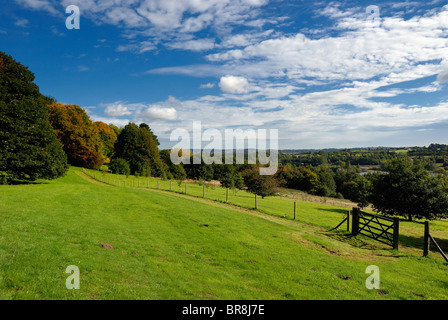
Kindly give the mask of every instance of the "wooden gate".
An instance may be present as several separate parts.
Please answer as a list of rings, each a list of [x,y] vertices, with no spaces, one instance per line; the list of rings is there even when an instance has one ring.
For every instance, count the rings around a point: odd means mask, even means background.
[[[355,236],[361,234],[375,240],[390,246],[394,249],[398,249],[398,245],[399,241],[398,239],[399,233],[399,218],[392,218],[384,217],[376,215],[361,211],[359,208],[353,208],[352,217],[352,235]]]

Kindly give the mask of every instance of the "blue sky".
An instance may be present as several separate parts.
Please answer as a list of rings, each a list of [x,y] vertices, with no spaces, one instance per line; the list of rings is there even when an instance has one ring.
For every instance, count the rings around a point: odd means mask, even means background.
[[[175,142],[169,142],[170,133],[177,128],[191,129],[193,121],[201,121],[203,128],[279,129],[279,149],[372,147],[379,146],[409,146],[448,142],[448,1],[332,1],[248,0],[14,0],[2,2],[0,13],[0,49],[30,68],[42,93],[56,98],[59,102],[79,105],[87,110],[92,119],[122,126],[129,122],[147,122],[160,139],[162,148],[170,148]],[[80,8],[80,29],[67,30],[65,21],[69,16],[66,9],[71,4]]]

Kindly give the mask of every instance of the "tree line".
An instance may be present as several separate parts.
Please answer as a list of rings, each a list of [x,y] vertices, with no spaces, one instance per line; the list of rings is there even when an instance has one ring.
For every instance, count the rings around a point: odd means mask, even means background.
[[[262,197],[275,195],[280,187],[295,189],[317,195],[350,199],[362,207],[372,205],[374,209],[385,214],[429,219],[446,217],[448,213],[448,184],[446,171],[436,166],[435,157],[444,157],[448,151],[448,146],[434,144],[427,148],[416,149],[409,155],[383,150],[321,152],[302,155],[280,154],[280,168],[274,176],[259,175],[260,164],[224,164],[192,164],[173,164],[170,159],[170,150],[160,150],[158,138],[147,124],[130,123],[121,128],[111,124],[91,120],[85,110],[79,106],[59,103],[53,98],[42,95],[34,82],[34,74],[11,57],[0,51],[0,184],[24,183],[42,179],[52,179],[63,176],[70,165],[99,169],[106,163],[111,172],[129,175],[158,177],[165,179],[217,180],[226,188],[245,189]],[[362,175],[360,165],[365,163],[380,165],[381,171]],[[188,155],[193,160],[193,153]]]

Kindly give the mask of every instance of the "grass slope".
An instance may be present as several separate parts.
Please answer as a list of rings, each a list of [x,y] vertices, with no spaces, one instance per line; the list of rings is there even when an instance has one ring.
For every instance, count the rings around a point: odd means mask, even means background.
[[[423,258],[410,252],[397,252],[363,239],[348,238],[342,233],[328,231],[328,227],[340,221],[345,209],[311,203],[299,203],[301,221],[292,221],[277,217],[279,203],[267,197],[260,204],[270,215],[206,200],[158,190],[116,187],[93,182],[76,168],[72,168],[64,178],[40,185],[0,186],[0,298],[5,299],[447,299],[447,265],[437,257]],[[368,265],[376,265],[380,268],[381,290],[368,290],[365,286]],[[64,271],[71,264],[80,268],[80,290],[68,290],[64,284],[69,275]],[[244,200],[243,194],[238,205],[250,205],[251,199]],[[113,249],[103,248],[102,243],[111,244]],[[446,232],[442,224],[439,232]]]

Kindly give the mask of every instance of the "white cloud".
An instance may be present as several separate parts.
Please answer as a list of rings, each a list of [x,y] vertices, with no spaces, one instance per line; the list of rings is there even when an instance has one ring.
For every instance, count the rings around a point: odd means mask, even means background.
[[[391,18],[383,17],[381,26],[375,27],[366,22],[365,17],[357,19],[343,15],[336,21],[340,29],[339,35],[314,39],[299,33],[292,35],[276,37],[240,48],[222,51],[206,56],[210,61],[220,63],[227,67],[237,70],[241,76],[248,76],[252,78],[261,78],[283,75],[292,80],[312,79],[326,81],[342,80],[347,81],[372,79],[376,77],[391,74],[400,74],[414,69],[424,63],[431,70],[438,60],[443,59],[448,55],[448,6],[443,10],[430,16],[417,16],[407,20],[395,17]],[[332,12],[332,16],[338,16],[338,12]]]
[[[448,68],[444,70],[438,75],[438,76],[437,80],[441,82],[448,82]]]
[[[196,40],[177,41],[175,42],[169,43],[167,46],[174,49],[178,49],[194,51],[204,51],[212,49],[215,47],[215,40],[213,39],[198,39]]]
[[[147,122],[151,122],[157,120],[176,120],[177,118],[177,112],[175,108],[171,107],[164,107],[156,105],[154,105],[141,112],[140,116]]]
[[[22,5],[27,8],[29,8],[35,10],[43,10],[55,15],[61,15],[62,11],[62,7],[60,8],[61,10],[56,9],[56,5],[53,1],[45,0],[15,0],[18,4]]]
[[[191,33],[197,32],[210,27],[219,28],[228,28],[232,25],[244,25],[255,20],[256,13],[253,10],[267,4],[267,0],[190,0],[125,0],[103,1],[75,0],[63,0],[62,5],[78,5],[87,17],[106,23],[134,28],[138,28],[142,27],[154,35],[158,35],[166,38],[170,32]],[[18,0],[23,2],[32,0]],[[33,0],[36,1],[45,1],[43,0]]]
[[[110,117],[106,117],[98,116],[94,114],[90,115],[89,115],[93,122],[94,121],[100,121],[107,124],[113,124],[119,127],[123,127],[127,125],[127,124],[132,121],[129,119],[125,119]]]
[[[447,61],[443,63],[442,63],[441,67],[442,71],[438,74],[437,81],[442,82],[448,82],[448,61]]]
[[[15,23],[14,24],[14,25],[25,28],[26,27],[28,26],[29,21],[26,19],[19,19],[21,18],[17,19]]]
[[[83,65],[79,65],[77,69],[79,73],[80,72],[85,72],[89,71],[89,68]]]
[[[249,83],[247,79],[243,77],[231,76],[224,76],[220,78],[219,86],[222,91],[229,93],[237,93],[235,94],[247,93],[250,91],[250,87]]]
[[[118,117],[132,114],[128,108],[128,107],[120,103],[113,103],[115,104],[108,105],[105,109],[104,113],[108,116],[114,117]]]
[[[200,85],[200,88],[205,89],[211,89],[215,87],[215,84],[213,83],[208,83]]]
[[[281,34],[282,28],[263,30],[267,23],[281,20],[268,18],[261,10],[268,0],[111,0],[105,1],[63,0],[61,4],[78,4],[83,14],[99,23],[105,23],[122,27],[128,43],[122,43],[116,50],[143,53],[164,48],[208,53],[205,57],[209,64],[165,66],[149,70],[147,74],[178,74],[196,77],[216,77],[222,94],[204,96],[181,102],[171,97],[166,102],[131,104],[117,102],[106,107],[105,114],[110,117],[133,116],[133,121],[142,120],[149,122],[160,132],[167,132],[171,126],[185,126],[189,121],[201,119],[204,126],[221,127],[268,126],[281,129],[281,135],[298,142],[297,147],[302,143],[335,145],[360,143],[364,145],[370,141],[391,141],[389,137],[402,135],[408,130],[423,132],[433,129],[433,125],[448,120],[448,105],[444,102],[429,102],[426,106],[406,105],[406,95],[424,93],[428,95],[441,90],[444,86],[438,82],[448,82],[448,66],[442,63],[448,56],[448,6],[428,11],[420,10],[413,18],[392,10],[405,8],[408,15],[417,3],[409,0],[399,7],[390,2],[381,6],[381,22],[375,26],[368,22],[364,6],[345,9],[346,3],[317,4],[322,10],[313,13],[331,19],[333,25],[295,33]],[[30,8],[43,9],[51,5],[55,9],[55,2],[44,0],[15,0]],[[415,87],[396,84],[419,80]],[[214,83],[205,83],[200,88],[214,88]],[[202,39],[198,33],[205,30]]]

